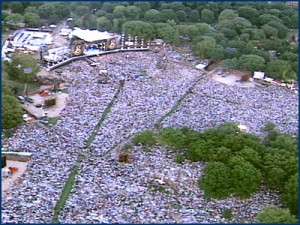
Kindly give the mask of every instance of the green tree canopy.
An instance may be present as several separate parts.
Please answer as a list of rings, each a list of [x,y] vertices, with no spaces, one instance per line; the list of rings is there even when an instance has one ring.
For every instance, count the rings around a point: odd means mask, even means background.
[[[107,13],[112,13],[114,9],[114,5],[112,3],[108,2],[104,2],[101,8],[101,9]]]
[[[256,218],[260,223],[273,224],[296,224],[299,222],[298,221],[293,214],[292,216],[290,212],[288,209],[280,208],[276,206],[270,206],[272,207],[267,207],[260,211],[256,217]]]
[[[179,35],[177,31],[171,26],[167,23],[158,23],[154,24],[154,26],[157,39],[158,38],[159,38],[163,39],[166,43],[175,44],[179,44]]]
[[[159,11],[154,9],[150,9],[146,11],[144,15],[144,17],[147,21],[151,22],[155,22],[159,21]]]
[[[215,47],[211,49],[210,58],[211,60],[215,62],[216,61],[221,60],[225,58],[225,49],[220,45],[216,45]]]
[[[190,22],[194,22],[195,23],[199,22],[200,16],[198,10],[192,10],[188,15],[188,19]]]
[[[210,37],[202,37],[204,40],[201,41],[196,44],[195,51],[196,55],[197,55],[203,59],[205,59],[210,58],[211,54],[211,49],[215,47],[216,45],[216,40]]]
[[[265,33],[266,37],[269,38],[273,36],[273,37],[277,37],[278,35],[278,30],[274,27],[269,26],[269,25],[266,24],[261,27],[261,28]]]
[[[261,184],[262,176],[259,170],[255,168],[252,164],[242,158],[242,157],[235,156],[230,158],[228,164],[231,169],[231,174],[230,181],[233,193],[234,193],[238,196],[244,198],[248,197],[259,188],[260,184]]]
[[[201,12],[201,22],[204,23],[211,24],[215,22],[215,19],[214,14],[211,10],[207,9],[203,9]]]
[[[10,14],[10,13],[6,11],[2,11],[1,15],[2,17],[2,21],[8,21],[6,19]]]
[[[126,7],[124,6],[116,6],[113,12],[115,18],[124,18],[125,16],[126,11]]]
[[[141,11],[142,12],[144,13],[145,12],[150,9],[151,9],[151,4],[148,2],[140,2],[136,1],[138,2],[134,2],[134,6],[138,7]]]
[[[222,22],[227,20],[231,20],[230,21],[239,16],[234,12],[235,11],[228,9],[223,10],[219,15],[218,20],[220,22]]]
[[[28,6],[27,8],[26,6],[25,13],[29,12],[38,14],[36,13],[38,13],[38,8],[35,6]]]
[[[11,14],[7,16],[6,16],[5,20],[8,21],[23,22],[24,22],[24,16],[20,14],[16,13],[12,13],[14,14]]]
[[[35,77],[38,72],[40,71],[40,67],[38,66],[36,61],[33,57],[26,54],[14,54],[11,59],[12,59],[11,63],[9,63],[5,64],[5,69],[8,74],[11,78],[15,80],[27,82],[27,81],[31,81],[33,77]],[[29,73],[24,73],[24,68],[31,68],[33,72]]]
[[[139,19],[140,15],[142,11],[141,9],[136,6],[127,6],[126,9],[125,13],[127,18],[130,20],[135,20]]]
[[[182,23],[186,22],[187,18],[187,14],[184,10],[180,10],[176,12],[177,16],[176,14],[177,18],[178,23],[179,22],[183,22]]]
[[[90,10],[88,6],[80,5],[78,6],[77,6],[75,11],[77,15],[82,16],[90,14]]]
[[[40,19],[38,15],[38,14],[30,12],[26,12],[28,13],[25,13],[24,18],[24,22],[29,26],[34,27],[38,27],[40,24]]]
[[[2,95],[2,128],[4,129],[8,129],[13,128],[19,126],[22,122],[23,121],[22,114],[23,114],[19,101],[14,96],[8,95]]]
[[[290,74],[292,70],[292,68],[289,62],[281,60],[276,60],[272,61],[267,64],[266,71],[269,77],[275,78],[277,79],[284,80],[290,78]]]
[[[259,19],[259,24],[262,26],[266,24],[271,21],[275,21],[279,23],[284,24],[283,21],[276,16],[269,14],[263,14],[258,17]]]
[[[10,4],[10,8],[12,12],[12,13],[16,13],[23,14],[24,12],[24,8],[25,10],[24,4],[21,2],[11,2]]]
[[[162,22],[167,22],[169,20],[176,19],[176,12],[175,14],[174,10],[170,9],[164,9],[160,11],[159,16],[159,20]]]
[[[259,13],[255,8],[247,6],[243,6],[238,8],[238,12],[239,16],[244,18],[248,20],[253,24],[256,24],[258,19]]]
[[[266,24],[277,29],[278,31],[278,37],[282,39],[285,38],[286,38],[286,37],[288,33],[288,28],[283,24],[277,21],[273,20],[270,21]]]
[[[265,59],[259,56],[250,54],[251,55],[242,55],[239,60],[240,65],[240,69],[247,71],[249,71],[253,72],[257,70],[264,70],[265,66]]]
[[[201,35],[203,35],[209,32],[210,32],[210,26],[208,24],[204,23],[199,23],[195,24],[195,25],[198,29]]]
[[[128,21],[124,23],[122,27],[122,31],[126,33],[126,34],[130,34],[134,36],[138,36],[140,38],[144,38],[146,39],[154,37],[154,30],[152,26],[148,23],[140,21]]]
[[[113,25],[110,20],[104,17],[101,17],[97,19],[96,26],[97,26],[97,30],[102,31],[108,31],[112,29]]]
[[[208,198],[225,198],[229,196],[230,194],[231,183],[229,181],[231,177],[231,173],[230,168],[223,163],[219,162],[209,162],[205,167],[203,173],[198,182],[199,187],[205,192],[205,197]]]
[[[298,173],[294,174],[285,185],[284,189],[284,193],[282,195],[282,200],[286,203],[292,214],[297,216],[298,214]]]

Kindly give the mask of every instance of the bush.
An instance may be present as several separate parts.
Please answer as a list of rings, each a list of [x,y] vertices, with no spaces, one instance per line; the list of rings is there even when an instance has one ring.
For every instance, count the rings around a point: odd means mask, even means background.
[[[156,144],[156,139],[153,132],[149,130],[148,130],[138,133],[133,137],[132,142],[135,146],[136,145],[140,144],[148,146],[152,146]]]
[[[121,153],[118,157],[118,162],[125,163],[130,163],[130,157],[129,153],[125,152]]]
[[[291,215],[289,210],[288,209],[280,208],[276,206],[271,206],[273,207],[267,207],[263,209],[263,210],[259,212],[256,218],[260,223],[279,224],[298,224],[298,220],[294,217],[296,216]]]
[[[183,155],[178,155],[180,154],[176,155],[175,160],[176,163],[182,164],[184,162],[185,158]]]
[[[186,137],[182,131],[174,129],[175,128],[164,128],[159,134],[158,139],[159,143],[173,148],[177,150],[183,149],[188,146],[187,145],[186,141]]]
[[[5,129],[7,130],[3,130],[3,133],[5,138],[9,138],[13,136],[13,131],[10,129]]]
[[[228,197],[231,193],[230,189],[231,185],[229,181],[230,181],[231,173],[230,168],[224,164],[219,162],[211,162],[206,165],[204,169],[204,174],[200,178],[198,182],[199,187],[205,192],[205,197],[208,198],[224,198]]]
[[[228,219],[226,220],[231,220],[233,216],[232,213],[232,211],[227,209],[226,209],[222,211],[222,214],[223,218]]]
[[[294,174],[296,175],[291,176],[287,183],[285,184],[284,188],[284,192],[281,197],[283,202],[286,203],[290,211],[293,215],[298,216],[298,177],[298,173]]]
[[[238,197],[245,198],[250,197],[250,195],[258,189],[261,183],[262,176],[260,171],[257,169],[250,163],[242,158],[243,157],[234,156],[229,159],[228,166],[230,167],[231,171],[231,176],[227,182],[231,184],[231,188],[232,192],[236,194]]]
[[[18,100],[18,99],[13,96],[7,95],[3,95],[2,98],[2,127],[3,129],[7,129],[14,128],[20,125],[23,121],[22,115],[23,113],[22,109]]]

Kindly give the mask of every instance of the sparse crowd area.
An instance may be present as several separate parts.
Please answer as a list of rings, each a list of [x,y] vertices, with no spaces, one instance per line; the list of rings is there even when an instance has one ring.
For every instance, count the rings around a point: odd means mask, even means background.
[[[54,213],[54,209],[78,154],[83,151],[89,154],[81,164],[71,193],[59,217],[60,223],[188,223],[253,222],[255,214],[263,207],[270,204],[280,205],[277,194],[261,190],[250,198],[243,200],[232,197],[222,200],[205,200],[196,183],[203,169],[203,164],[187,162],[180,164],[175,163],[173,153],[167,149],[157,146],[147,152],[140,147],[132,148],[132,162],[124,165],[115,160],[110,153],[110,149],[137,132],[153,128],[156,122],[172,108],[184,93],[186,93],[199,77],[205,76],[202,72],[175,60],[177,53],[168,50],[164,60],[162,54],[151,52],[141,52],[121,53],[93,58],[100,65],[91,68],[86,61],[76,61],[62,68],[62,78],[68,83],[69,97],[67,107],[62,111],[60,121],[53,127],[47,128],[38,123],[25,125],[18,128],[14,136],[6,141],[10,150],[32,152],[33,156],[25,173],[13,188],[2,195],[2,222],[39,223],[50,223]],[[257,88],[245,88],[228,86],[203,77],[189,93],[177,110],[162,122],[163,126],[188,126],[196,130],[201,130],[230,121],[246,125],[251,133],[261,135],[260,129],[268,120],[276,123],[279,130],[286,133],[296,134],[298,129],[298,96],[279,87]],[[84,149],[85,144],[105,110],[119,88],[121,91],[106,118],[99,129],[90,148]],[[231,221],[226,221],[221,214],[224,209],[231,209],[235,218]],[[108,70],[107,83],[99,83],[99,70]],[[120,86],[120,80],[125,80],[124,87]]]

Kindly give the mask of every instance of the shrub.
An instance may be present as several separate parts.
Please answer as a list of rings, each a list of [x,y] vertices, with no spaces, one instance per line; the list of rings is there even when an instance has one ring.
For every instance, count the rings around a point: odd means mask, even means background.
[[[226,209],[222,211],[222,214],[223,218],[228,219],[226,220],[231,220],[233,216],[232,213],[232,211],[228,209]]]
[[[178,155],[180,154],[176,155],[175,160],[176,163],[182,164],[184,162],[185,158],[183,155]]]
[[[174,129],[175,128],[164,128],[159,134],[159,135],[158,139],[161,144],[171,147],[177,150],[184,149],[187,145],[186,141],[186,137],[183,133],[182,131]]]
[[[267,207],[263,209],[263,210],[259,212],[256,218],[260,223],[279,224],[298,224],[298,220],[292,215],[288,209],[280,208],[276,206],[271,206],[273,207]]]
[[[154,133],[152,131],[148,130],[138,133],[133,137],[132,142],[135,146],[136,145],[140,144],[148,146],[154,146],[152,145],[156,144],[156,138],[154,137]]]
[[[125,163],[129,163],[130,161],[130,157],[129,153],[125,152],[121,153],[118,157],[118,162]]]
[[[206,199],[207,198],[225,198],[229,196],[231,194],[230,189],[231,185],[229,181],[230,181],[231,173],[230,168],[225,165],[225,164],[218,162],[211,162],[206,165],[204,169],[204,173],[202,177],[199,178],[198,184],[201,189],[204,190]]]
[[[230,167],[231,171],[231,175],[228,181],[227,182],[231,184],[231,188],[232,192],[236,194],[239,197],[246,198],[250,196],[253,192],[257,191],[261,183],[262,176],[260,171],[253,166],[252,164],[242,158],[243,157],[236,156],[229,158],[228,166]]]

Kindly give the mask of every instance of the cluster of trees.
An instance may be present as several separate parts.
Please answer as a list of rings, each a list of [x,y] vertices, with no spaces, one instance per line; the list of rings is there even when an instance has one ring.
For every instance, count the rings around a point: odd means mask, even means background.
[[[10,129],[19,126],[22,122],[23,121],[22,116],[23,112],[18,99],[15,97],[13,92],[6,84],[2,83],[2,129]]]
[[[40,2],[6,2],[2,4],[2,21],[8,22],[9,21],[24,22],[27,26],[32,27],[38,27],[43,24],[47,24],[56,23],[64,19],[70,15],[70,10],[67,3],[59,2],[44,3]]]
[[[232,194],[245,199],[258,190],[262,185],[271,190],[279,191],[282,202],[286,205],[288,209],[280,209],[282,214],[290,213],[290,218],[296,218],[298,213],[298,140],[288,135],[283,134],[278,131],[273,123],[268,123],[263,129],[265,136],[263,140],[252,134],[241,132],[235,123],[226,123],[218,127],[209,129],[202,132],[197,132],[185,127],[180,129],[166,128],[155,134],[149,131],[147,131],[137,134],[134,138],[134,144],[139,144],[151,146],[157,143],[168,147],[174,149],[177,153],[176,161],[181,163],[186,159],[193,161],[205,161],[205,167],[203,173],[198,182],[200,188],[204,190],[206,198],[216,198],[220,199],[228,197]],[[264,218],[264,214],[258,218]]]
[[[29,82],[33,81],[33,79],[40,70],[40,68],[38,65],[36,60],[31,56],[27,54],[19,53],[21,54],[13,54],[11,58],[11,62],[5,61],[4,64],[4,69],[7,73],[10,79],[15,80],[21,82]],[[29,68],[33,71],[29,73],[28,73],[23,69]]]
[[[68,22],[70,27],[75,27],[111,31],[119,33],[124,32],[144,38],[162,38],[168,43],[178,45],[189,45],[200,58],[214,60],[212,61],[223,60],[229,68],[249,71],[260,70],[266,70],[268,76],[283,80],[297,79],[298,69],[298,58],[294,59],[298,52],[298,47],[289,43],[290,34],[289,29],[298,29],[298,11],[291,7],[287,6],[282,2],[259,2],[255,3],[247,2],[72,2],[68,3],[54,2],[43,3],[31,2],[12,2],[3,4],[2,21],[16,20],[24,22],[31,26],[38,26],[42,20],[46,20],[50,23],[55,23],[71,15],[73,20]],[[269,53],[270,49],[276,51],[277,55],[274,60]],[[288,54],[288,58],[280,56]],[[11,8],[11,14],[6,10]]]
[[[4,70],[8,75],[9,80],[18,81],[16,82],[24,83],[26,88],[28,83],[34,82],[33,79],[40,70],[40,68],[37,64],[36,60],[33,57],[26,54],[14,54],[11,59],[11,62],[6,62],[8,61],[3,62]],[[23,112],[19,100],[15,96],[16,93],[4,82],[2,84],[2,129],[10,129],[14,128],[18,126],[22,123],[23,119]],[[29,68],[33,71],[29,73],[25,73],[23,69],[29,69]]]

